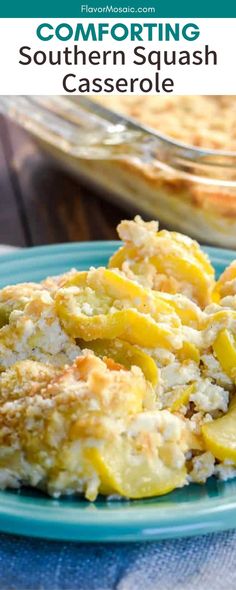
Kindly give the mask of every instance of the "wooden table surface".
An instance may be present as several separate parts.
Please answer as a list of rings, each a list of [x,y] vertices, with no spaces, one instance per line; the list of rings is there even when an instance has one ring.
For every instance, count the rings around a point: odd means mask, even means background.
[[[48,157],[40,151],[28,134],[0,115],[0,244],[9,244],[17,246],[29,246],[62,242],[107,239],[113,239],[117,237],[115,229],[121,218],[127,217],[127,212],[115,205],[98,197],[95,193],[83,186],[68,174],[53,166]]]

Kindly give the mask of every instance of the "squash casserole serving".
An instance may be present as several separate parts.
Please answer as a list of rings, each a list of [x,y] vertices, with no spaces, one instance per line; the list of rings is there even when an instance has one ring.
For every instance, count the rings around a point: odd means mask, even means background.
[[[226,480],[236,475],[236,261],[229,266],[217,281],[208,257],[196,242],[182,234],[159,229],[156,221],[145,222],[138,216],[133,220],[123,220],[117,228],[122,245],[111,257],[107,266],[80,271],[73,269],[58,277],[50,277],[39,283],[28,283],[6,286],[0,292],[0,488],[36,487],[54,497],[73,494],[83,495],[87,500],[94,501],[98,495],[136,499],[161,495],[194,482],[203,484],[211,475]]]

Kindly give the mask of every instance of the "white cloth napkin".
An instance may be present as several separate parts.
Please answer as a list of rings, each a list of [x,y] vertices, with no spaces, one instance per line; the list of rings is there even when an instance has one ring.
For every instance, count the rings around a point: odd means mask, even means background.
[[[8,245],[6,245],[0,244],[0,255],[7,253],[9,253],[19,249],[19,248],[14,246]]]

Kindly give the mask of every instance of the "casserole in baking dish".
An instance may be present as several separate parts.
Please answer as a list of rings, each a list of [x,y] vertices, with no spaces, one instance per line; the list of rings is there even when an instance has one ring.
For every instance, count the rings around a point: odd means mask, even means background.
[[[164,97],[160,96],[132,97],[99,97],[98,101],[80,97],[2,97],[0,101],[1,110],[27,129],[56,160],[95,187],[103,194],[117,199],[132,209],[139,210],[149,216],[157,218],[169,228],[185,232],[203,242],[234,248],[236,244],[236,154],[235,149],[236,109],[234,96],[198,97]]]

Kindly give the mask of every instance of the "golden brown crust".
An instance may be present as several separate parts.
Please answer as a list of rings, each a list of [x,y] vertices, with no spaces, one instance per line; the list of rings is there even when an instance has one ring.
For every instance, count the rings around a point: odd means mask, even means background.
[[[145,96],[104,96],[93,98],[95,100],[102,103],[103,106],[137,119],[142,123],[174,139],[193,146],[219,150],[236,151],[236,102],[234,96],[179,96],[175,95],[169,96],[156,96],[149,95]]]
[[[123,368],[110,359],[102,360],[89,351],[84,351],[82,355],[76,359],[72,365],[64,368],[49,384],[45,389],[41,390],[41,395],[48,399],[53,398],[57,398],[62,400],[68,396],[75,399],[81,415],[88,412],[100,413],[114,415],[126,415],[138,408],[141,412],[150,388],[139,368],[135,367],[129,371]]]
[[[3,373],[0,383],[0,487],[17,487],[23,483],[42,488],[53,494],[80,492],[87,491],[92,478],[95,490],[87,495],[93,499],[98,493],[99,479],[91,464],[86,459],[86,448],[94,445],[94,441],[114,440],[121,427],[125,429],[126,421],[136,413],[143,411],[145,397],[150,387],[146,382],[142,373],[137,367],[128,371],[114,365],[110,362],[106,363],[96,357],[88,350],[70,366],[58,369],[32,361],[22,361]]]
[[[153,129],[182,143],[201,148],[236,152],[236,101],[234,96],[148,96],[108,96],[96,97],[95,101],[102,102],[103,106],[134,118]],[[112,168],[135,177],[136,181],[144,182],[146,190],[151,192],[144,195],[145,201],[142,208],[155,216],[155,204],[152,196],[155,190],[157,203],[161,192],[166,198],[166,212],[170,207],[174,216],[173,207],[182,215],[183,203],[186,204],[184,215],[188,215],[194,216],[195,212],[203,216],[203,223],[209,227],[209,240],[212,233],[219,232],[219,243],[221,230],[220,217],[224,218],[221,223],[222,227],[225,220],[225,228],[222,228],[222,241],[227,240],[227,233],[235,233],[235,229],[232,225],[236,218],[236,193],[234,187],[219,185],[217,181],[217,175],[221,175],[221,180],[235,180],[235,175],[232,168],[217,169],[217,165],[203,171],[193,164],[184,172],[161,164],[157,157],[156,164],[146,164],[126,158],[120,162],[112,162]],[[157,216],[165,215],[161,221],[167,224],[168,216],[161,205],[156,211]],[[182,231],[186,231],[178,222],[176,217],[176,225]],[[209,176],[209,184],[206,178],[197,178],[203,174]],[[189,227],[192,228],[192,219],[189,219]],[[225,245],[232,245],[226,241]],[[211,175],[215,182],[210,180]],[[177,203],[172,204],[175,198]]]
[[[62,366],[67,362],[74,359],[78,355],[80,351],[73,339],[69,338],[67,334],[63,331],[56,313],[55,304],[53,299],[47,290],[40,290],[35,292],[26,305],[23,310],[14,310],[10,315],[8,324],[3,326],[0,331],[0,371],[5,369],[20,360],[27,359],[45,362],[55,364]]]
[[[60,370],[52,365],[29,360],[24,360],[16,363],[6,371],[0,374],[0,405],[7,401],[15,400],[27,397],[32,397],[41,392],[42,388],[45,388],[52,379],[55,378],[59,371]]]
[[[156,198],[158,201],[158,193],[163,191],[166,195],[166,208],[168,211],[168,197],[174,198],[177,206],[178,201],[184,202],[195,209],[200,211],[204,210],[212,213],[214,217],[222,216],[229,220],[236,217],[236,196],[235,189],[230,187],[219,187],[215,184],[209,185],[198,182],[194,182],[189,178],[184,178],[175,170],[171,172],[163,171],[160,167],[142,163],[142,167],[139,163],[127,159],[113,164],[119,173],[119,169],[130,174],[135,175],[138,181],[144,180],[147,187],[149,186],[151,191],[156,191]]]

